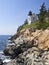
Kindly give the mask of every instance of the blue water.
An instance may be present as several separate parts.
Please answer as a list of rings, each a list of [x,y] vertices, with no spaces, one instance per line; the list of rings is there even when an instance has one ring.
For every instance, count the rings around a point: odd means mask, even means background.
[[[2,59],[4,63],[5,62],[9,62],[10,60],[8,56],[4,56],[3,49],[4,51],[5,47],[9,42],[8,41],[9,37],[11,37],[11,35],[0,35],[0,59]]]
[[[7,41],[10,36],[11,35],[0,35],[0,52],[2,49],[3,51],[5,47],[8,43],[8,41]]]

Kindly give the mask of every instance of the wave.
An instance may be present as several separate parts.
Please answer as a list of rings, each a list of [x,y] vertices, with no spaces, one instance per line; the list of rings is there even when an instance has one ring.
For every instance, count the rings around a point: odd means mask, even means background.
[[[10,56],[5,56],[3,52],[4,51],[0,51],[0,59],[2,59],[3,63],[7,63],[11,61]]]
[[[0,59],[2,59],[3,63],[7,62],[6,63],[12,60],[10,58],[9,56],[5,56],[3,52],[3,51],[5,47],[8,43],[8,38],[12,36],[9,35],[0,35]]]

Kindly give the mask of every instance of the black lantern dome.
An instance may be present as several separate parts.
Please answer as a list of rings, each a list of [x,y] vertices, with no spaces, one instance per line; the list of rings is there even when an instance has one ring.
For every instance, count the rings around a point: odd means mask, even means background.
[[[29,11],[29,14],[27,15],[32,16],[32,11]]]

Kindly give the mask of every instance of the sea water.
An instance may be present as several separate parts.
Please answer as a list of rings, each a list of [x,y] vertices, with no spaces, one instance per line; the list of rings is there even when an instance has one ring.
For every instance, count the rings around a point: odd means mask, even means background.
[[[9,56],[5,56],[3,52],[3,51],[5,48],[5,47],[9,42],[8,43],[8,38],[12,36],[10,35],[0,35],[0,59],[2,59],[4,63],[5,62],[9,62],[10,61],[10,57]]]

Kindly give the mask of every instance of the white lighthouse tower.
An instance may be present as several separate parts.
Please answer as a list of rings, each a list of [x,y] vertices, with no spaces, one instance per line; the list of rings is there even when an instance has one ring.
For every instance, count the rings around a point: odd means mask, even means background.
[[[29,26],[31,23],[32,22],[36,22],[38,20],[38,16],[35,14],[33,13],[32,15],[32,11],[29,11],[28,17],[27,20]]]
[[[30,11],[28,15],[28,19],[27,19],[29,26],[31,24],[32,20],[32,12]]]

